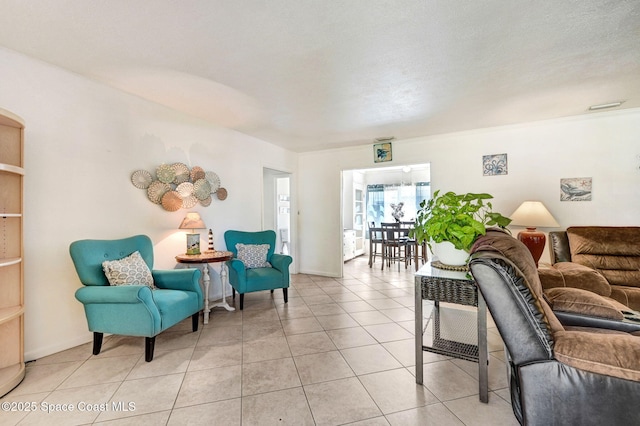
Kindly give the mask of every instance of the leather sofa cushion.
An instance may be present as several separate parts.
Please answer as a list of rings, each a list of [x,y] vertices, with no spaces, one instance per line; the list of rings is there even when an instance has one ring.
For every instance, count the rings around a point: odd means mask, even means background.
[[[566,231],[552,231],[548,234],[550,249],[550,259],[552,264],[560,262],[571,262],[571,254],[568,240],[567,236]]]
[[[572,261],[598,270],[607,280],[612,285],[635,287],[640,287],[640,227],[569,227],[567,231]]]
[[[600,317],[615,320],[623,320],[623,315],[622,311],[628,309],[626,306],[612,299],[605,298],[599,295],[589,291],[576,288],[564,287],[558,287],[545,290],[545,297],[554,311],[558,311],[574,313],[583,315]]]
[[[561,262],[555,264],[549,268],[540,268],[538,272],[543,289],[547,289],[559,287],[572,287],[590,291],[599,295],[607,297],[611,295],[611,287],[607,280],[597,271],[593,269],[583,265],[571,262]]]

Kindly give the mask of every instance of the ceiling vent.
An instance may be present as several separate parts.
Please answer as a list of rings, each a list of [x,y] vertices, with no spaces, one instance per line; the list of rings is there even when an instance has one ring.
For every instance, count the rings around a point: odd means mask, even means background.
[[[624,103],[624,101],[615,101],[617,102],[605,103],[606,104],[593,105],[588,108],[591,111],[595,111],[612,108],[618,107]]]

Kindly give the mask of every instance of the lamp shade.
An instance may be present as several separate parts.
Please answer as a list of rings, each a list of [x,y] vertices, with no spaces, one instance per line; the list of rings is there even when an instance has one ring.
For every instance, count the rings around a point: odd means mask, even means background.
[[[205,229],[206,226],[198,213],[194,212],[189,212],[183,220],[178,229]]]
[[[510,217],[512,220],[511,225],[529,227],[559,227],[559,224],[547,209],[541,201],[524,201],[514,212]]]

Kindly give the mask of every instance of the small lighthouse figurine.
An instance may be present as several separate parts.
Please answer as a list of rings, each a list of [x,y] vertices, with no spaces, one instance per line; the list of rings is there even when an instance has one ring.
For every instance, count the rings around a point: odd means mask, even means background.
[[[212,252],[215,251],[214,246],[213,234],[211,229],[209,229],[208,236],[208,251]]]

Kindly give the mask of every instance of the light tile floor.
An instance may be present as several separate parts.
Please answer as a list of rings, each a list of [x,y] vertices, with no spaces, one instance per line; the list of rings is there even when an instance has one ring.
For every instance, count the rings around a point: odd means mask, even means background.
[[[293,276],[287,305],[283,303],[282,291],[246,294],[244,311],[214,310],[209,324],[192,333],[189,319],[158,336],[154,361],[145,363],[143,339],[119,336],[106,337],[101,355],[91,356],[91,342],[29,363],[24,381],[0,401],[20,403],[21,412],[0,411],[0,425],[79,425],[88,424],[121,425],[343,425],[518,425],[511,409],[501,339],[491,321],[489,331],[489,404],[478,402],[478,364],[424,352],[424,387],[415,384],[413,269],[369,267],[364,256],[345,263],[344,278],[338,279],[300,274]],[[32,403],[38,411],[26,412],[26,403]]]

